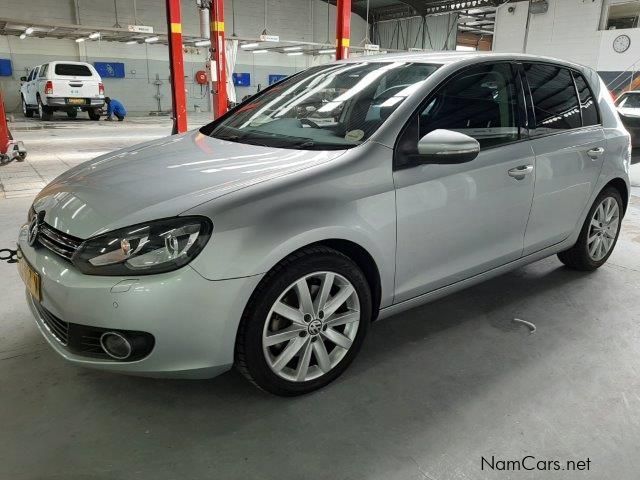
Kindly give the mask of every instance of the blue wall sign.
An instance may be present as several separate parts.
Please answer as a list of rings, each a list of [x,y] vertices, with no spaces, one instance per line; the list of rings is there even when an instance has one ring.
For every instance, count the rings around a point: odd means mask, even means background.
[[[1,59],[0,57],[0,76],[12,76],[12,64],[10,59]]]
[[[99,74],[102,78],[125,78],[125,64],[117,62],[94,62],[94,66]]]
[[[249,87],[251,83],[250,74],[251,73],[233,73],[232,78],[233,76],[233,84],[236,86],[245,87]]]
[[[269,85],[271,85],[280,81],[288,77],[288,75],[274,74],[270,74],[268,77]]]

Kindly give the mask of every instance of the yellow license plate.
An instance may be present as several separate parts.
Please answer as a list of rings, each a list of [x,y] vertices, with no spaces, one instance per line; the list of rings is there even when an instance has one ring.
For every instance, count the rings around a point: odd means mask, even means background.
[[[41,280],[40,276],[28,263],[19,251],[18,258],[18,271],[29,292],[37,301],[41,301]]]
[[[69,98],[68,101],[69,104],[79,104],[81,105],[85,104],[85,100],[82,98]]]

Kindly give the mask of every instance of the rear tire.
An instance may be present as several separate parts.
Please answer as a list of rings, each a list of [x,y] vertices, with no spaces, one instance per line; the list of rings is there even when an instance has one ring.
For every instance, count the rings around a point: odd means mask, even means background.
[[[99,109],[95,108],[93,108],[88,110],[88,114],[90,119],[94,121],[99,121],[101,116]]]
[[[22,99],[21,97],[22,103],[23,115],[27,118],[32,118],[34,115],[34,111],[28,107],[24,98],[23,96]]]
[[[337,251],[323,246],[305,248],[291,255],[274,267],[263,279],[254,292],[243,314],[236,339],[235,363],[240,372],[258,387],[276,395],[293,396],[309,393],[330,383],[343,373],[359,351],[366,335],[372,315],[372,297],[369,285],[363,273],[351,259]]]
[[[38,106],[39,116],[41,120],[46,121],[50,121],[52,117],[53,113],[52,109],[50,107],[43,105],[43,104],[41,100],[39,96],[38,98]]]
[[[605,263],[615,248],[620,231],[623,212],[623,204],[621,196],[618,190],[609,186],[600,193],[589,211],[577,241],[573,247],[558,254],[559,260],[569,268],[584,271],[593,271]]]

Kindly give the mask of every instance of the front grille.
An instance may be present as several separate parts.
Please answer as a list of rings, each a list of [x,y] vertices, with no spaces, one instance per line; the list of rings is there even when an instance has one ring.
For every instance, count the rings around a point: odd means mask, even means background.
[[[39,302],[33,301],[45,326],[48,330],[62,345],[67,346],[69,338],[69,323],[66,322],[56,317],[38,303]]]
[[[73,255],[79,247],[83,240],[81,240],[55,229],[47,224],[46,223],[42,223],[39,228],[38,240],[41,245],[62,257],[70,260]]]

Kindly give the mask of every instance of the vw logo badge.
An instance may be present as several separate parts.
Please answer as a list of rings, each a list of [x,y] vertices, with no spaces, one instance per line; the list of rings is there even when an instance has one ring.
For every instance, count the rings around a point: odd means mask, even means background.
[[[310,335],[318,335],[321,331],[323,326],[322,322],[316,319],[309,323],[308,330]]]
[[[27,237],[27,243],[31,246],[35,245],[39,231],[40,222],[39,215],[35,215],[29,224],[28,228]]]

